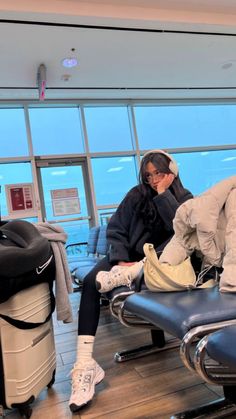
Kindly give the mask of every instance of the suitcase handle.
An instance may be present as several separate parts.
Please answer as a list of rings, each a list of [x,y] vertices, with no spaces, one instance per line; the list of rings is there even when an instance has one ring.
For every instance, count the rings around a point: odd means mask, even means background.
[[[24,329],[24,330],[28,329],[32,329],[40,326],[46,323],[51,317],[51,316],[55,309],[55,298],[52,290],[50,289],[51,308],[50,312],[46,318],[43,322],[27,322],[20,320],[12,318],[6,315],[0,314],[0,318],[1,318],[13,326],[19,329]]]

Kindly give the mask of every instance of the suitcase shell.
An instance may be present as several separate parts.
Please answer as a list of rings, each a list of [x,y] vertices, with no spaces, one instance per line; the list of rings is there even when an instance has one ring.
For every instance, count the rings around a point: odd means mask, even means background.
[[[0,404],[5,408],[20,407],[20,405],[29,403],[35,399],[43,388],[47,386],[49,387],[53,384],[54,380],[56,365],[56,357],[52,318],[46,323],[35,328],[26,330],[19,329],[11,325],[4,320],[0,318],[0,339],[1,355],[2,361],[0,367],[2,371],[0,378],[3,389],[3,400],[0,400]],[[7,315],[15,319],[31,322],[43,322],[50,312],[51,303],[50,296],[49,287],[47,283],[43,283],[19,292],[5,302],[0,305],[0,313]]]

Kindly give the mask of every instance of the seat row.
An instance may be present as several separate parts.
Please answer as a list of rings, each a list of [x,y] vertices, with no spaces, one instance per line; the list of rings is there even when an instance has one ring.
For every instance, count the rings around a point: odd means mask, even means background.
[[[214,288],[180,292],[166,292],[156,293],[146,290],[136,293],[130,293],[119,306],[115,314],[126,327],[142,327],[151,329],[153,341],[149,346],[152,351],[160,351],[176,345],[180,346],[180,356],[185,366],[193,372],[201,376],[206,382],[223,386],[225,398],[192,410],[175,414],[171,417],[177,419],[211,417],[227,417],[236,411],[236,299],[234,293],[221,293],[217,287]],[[128,352],[124,351],[116,354],[115,359],[120,362],[149,352],[145,347],[132,350]],[[165,332],[173,336],[169,343],[165,343]]]
[[[217,287],[192,291],[155,293],[148,290],[141,280],[139,283],[133,283],[132,289],[125,287],[120,287],[105,295],[110,301],[111,312],[116,317],[126,326],[148,328],[151,332],[152,343],[143,347],[125,351],[117,352],[115,356],[116,361],[121,362],[129,359],[179,346],[181,359],[186,367],[203,378],[207,383],[223,385],[224,398],[189,411],[174,414],[171,418],[180,419],[209,417],[227,417],[236,412],[236,299],[233,293],[221,293]],[[107,253],[106,226],[91,228],[87,244],[87,256],[68,259],[75,282],[81,285],[85,276],[97,262],[101,258]],[[166,342],[165,337],[166,333],[170,334],[173,338]]]
[[[89,231],[88,241],[69,244],[66,248],[69,267],[71,272],[73,281],[78,285],[81,286],[85,277],[89,272],[96,264],[99,260],[107,254],[108,247],[106,238],[106,234],[107,226],[104,225],[92,227]],[[85,247],[85,252],[83,252],[81,249]],[[84,253],[83,256],[80,256],[80,253]]]

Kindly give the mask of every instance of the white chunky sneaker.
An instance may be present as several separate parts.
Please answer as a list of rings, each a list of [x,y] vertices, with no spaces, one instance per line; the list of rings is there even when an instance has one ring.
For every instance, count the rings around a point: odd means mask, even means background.
[[[100,367],[96,361],[92,359],[92,360],[87,363],[76,363],[73,368],[71,372],[72,380],[72,387],[71,396],[69,402],[70,411],[74,412],[78,411],[81,407],[85,405],[92,400],[95,392],[95,385],[99,383],[104,378],[105,374],[104,370]]]
[[[115,265],[109,272],[103,271],[98,272],[96,279],[96,286],[97,290],[101,293],[105,293],[115,288],[123,285],[130,287],[134,279],[135,279],[142,273],[143,269],[143,260],[140,261],[130,266]]]

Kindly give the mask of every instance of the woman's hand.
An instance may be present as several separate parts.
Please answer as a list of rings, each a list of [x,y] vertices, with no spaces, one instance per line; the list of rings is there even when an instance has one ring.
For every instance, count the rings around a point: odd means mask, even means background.
[[[137,262],[127,262],[121,261],[117,263],[117,265],[122,266],[130,266],[136,263]]]
[[[170,173],[168,174],[164,174],[163,178],[159,180],[159,181],[155,186],[155,188],[158,194],[160,194],[166,191],[171,185],[175,178],[174,174]]]

